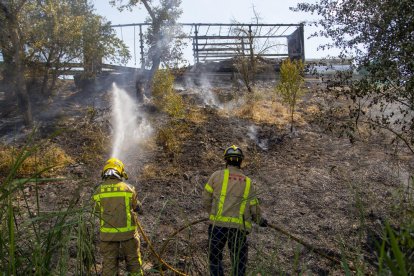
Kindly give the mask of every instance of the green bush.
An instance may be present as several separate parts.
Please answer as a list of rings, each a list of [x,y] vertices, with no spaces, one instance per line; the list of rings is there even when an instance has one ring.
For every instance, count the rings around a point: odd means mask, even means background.
[[[174,118],[183,118],[185,114],[184,103],[182,97],[174,91],[173,84],[174,86],[174,77],[172,73],[167,69],[165,69],[156,71],[153,81],[153,89],[152,91],[154,100],[154,104],[161,110],[165,112],[170,116]]]
[[[291,132],[293,129],[294,112],[298,99],[303,95],[304,91],[303,89],[304,79],[303,74],[304,66],[301,60],[296,60],[292,61],[289,59],[287,59],[282,62],[280,73],[280,81],[276,87],[276,92],[282,97],[282,101],[289,106],[289,110],[291,115]]]
[[[79,193],[68,203],[54,210],[49,210],[41,198],[41,194],[45,192],[44,187],[46,182],[59,182],[59,184],[73,185],[73,181],[61,179],[38,178],[41,172],[37,172],[28,178],[18,179],[18,174],[24,164],[31,161],[34,155],[39,154],[40,145],[34,145],[30,143],[15,151],[13,161],[8,167],[9,171],[1,185],[0,202],[0,274],[5,275],[64,275],[71,269],[74,275],[85,275],[90,274],[95,260],[93,244],[94,238],[94,217],[88,205],[84,208],[78,207]],[[70,256],[69,249],[76,253],[76,257]],[[58,164],[49,163],[49,168]],[[34,167],[40,167],[34,160]],[[49,171],[46,167],[43,172]],[[28,192],[33,188],[34,192]]]

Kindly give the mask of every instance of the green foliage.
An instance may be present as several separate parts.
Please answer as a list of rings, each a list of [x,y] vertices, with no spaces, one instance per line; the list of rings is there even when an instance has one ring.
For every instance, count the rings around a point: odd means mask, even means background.
[[[0,2],[0,50],[4,58],[6,82],[15,86],[14,89],[6,89],[7,93],[14,93],[18,98],[19,107],[24,115],[26,124],[30,125],[32,120],[31,115],[30,100],[27,94],[28,88],[32,88],[29,92],[40,92],[45,96],[51,95],[56,87],[59,76],[63,75],[71,68],[73,63],[82,63],[89,77],[100,71],[103,59],[115,60],[125,62],[130,56],[126,46],[121,40],[117,38],[115,32],[110,27],[110,23],[93,13],[93,8],[85,0],[54,0],[46,1],[24,0],[14,1],[8,0]],[[26,88],[25,83],[29,81],[34,84]]]
[[[276,92],[282,97],[282,101],[289,106],[289,111],[291,115],[291,132],[293,129],[294,113],[295,109],[298,99],[302,96],[304,92],[303,87],[304,81],[303,72],[304,66],[301,60],[290,61],[292,60],[287,59],[282,62],[280,73],[280,81],[276,87]]]
[[[47,206],[42,206],[40,202],[40,183],[50,181],[58,181],[54,179],[39,179],[38,176],[43,172],[38,172],[27,179],[16,179],[17,173],[22,165],[39,149],[39,145],[33,145],[30,140],[15,156],[15,160],[10,169],[0,188],[0,227],[1,231],[0,244],[0,271],[6,275],[49,275],[66,274],[70,265],[69,250],[77,252],[76,260],[77,264],[75,275],[82,275],[89,274],[94,261],[93,248],[93,231],[88,230],[94,228],[92,216],[88,208],[81,208],[77,207],[78,198],[76,197],[63,208],[58,211],[43,211]],[[65,180],[59,180],[60,184]],[[30,193],[26,192],[35,189]]]
[[[165,126],[158,131],[156,138],[157,144],[161,145],[163,149],[167,156],[172,158],[175,162],[181,151],[182,142],[184,141],[188,132],[188,126],[184,123],[180,121],[172,121],[166,126]]]
[[[169,70],[157,70],[153,80],[153,93],[154,101],[157,107],[162,110],[168,114],[173,118],[183,118],[185,114],[185,108],[183,100],[181,96],[175,92],[173,87],[174,83],[174,77]]]
[[[398,228],[393,227],[387,222],[383,231],[382,241],[378,245],[377,251],[378,257],[378,270],[379,274],[408,275],[414,275],[414,191],[414,178],[410,176],[410,180],[398,196],[401,197],[401,203],[397,206],[396,210],[399,221],[399,225]]]
[[[319,15],[318,25],[322,30],[313,36],[324,36],[332,38],[333,44],[321,45],[322,50],[334,47],[341,49],[340,57],[349,59],[353,62],[349,72],[339,72],[329,88],[334,94],[345,97],[354,103],[350,107],[350,121],[357,126],[360,122],[368,124],[374,129],[385,129],[392,132],[397,138],[402,140],[414,154],[414,122],[412,118],[412,112],[414,108],[414,68],[413,64],[414,48],[411,43],[414,29],[414,17],[412,16],[414,8],[414,2],[410,0],[392,0],[386,1],[376,0],[370,1],[348,0],[323,0],[315,3],[301,3],[293,10],[308,12]],[[361,72],[357,77],[352,70]]]
[[[26,30],[28,38],[28,53],[27,58],[35,62],[37,67],[41,66],[40,62],[44,63],[44,71],[49,72],[51,68],[54,68],[53,73],[58,76],[70,68],[69,64],[75,62],[79,61],[83,62],[86,73],[96,73],[100,71],[102,60],[106,58],[110,60],[125,63],[130,56],[123,42],[117,38],[114,32],[110,27],[110,23],[100,16],[94,14],[92,7],[83,1],[77,0],[68,0],[62,1],[54,0],[41,4],[37,2],[26,5],[31,8],[23,12],[31,15],[26,22]]]
[[[394,230],[387,222],[384,232],[384,236],[381,244],[379,248],[379,273],[382,274],[392,273],[392,275],[412,275],[414,272],[414,224],[409,224],[399,230]]]
[[[126,64],[131,57],[127,47],[122,40],[117,37],[114,31],[111,27],[111,23],[106,21],[103,17],[91,13],[87,16],[85,24],[83,26],[82,32],[83,52],[85,72],[100,73],[102,60],[104,59],[114,63]]]
[[[145,35],[146,42],[148,46],[147,57],[146,61],[148,66],[151,66],[151,71],[154,72],[158,69],[161,62],[168,67],[175,67],[184,62],[182,48],[187,44],[184,40],[185,36],[181,28],[177,23],[178,18],[182,15],[182,11],[180,8],[181,0],[144,0],[140,1],[134,0],[110,0],[110,3],[117,6],[120,10],[129,9],[139,4],[143,4],[149,15],[146,20],[150,25],[146,34]]]

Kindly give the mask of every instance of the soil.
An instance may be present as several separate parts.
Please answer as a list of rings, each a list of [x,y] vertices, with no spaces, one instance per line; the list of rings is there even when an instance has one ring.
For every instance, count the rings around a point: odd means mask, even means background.
[[[222,153],[227,146],[235,144],[243,149],[246,157],[241,168],[254,182],[258,191],[263,216],[272,224],[335,258],[344,257],[349,265],[369,274],[375,274],[376,263],[375,242],[380,237],[387,219],[397,226],[399,206],[405,204],[404,195],[414,164],[412,155],[399,145],[390,144],[391,139],[385,133],[367,133],[352,139],[326,129],[324,110],[318,108],[316,114],[311,107],[322,106],[330,102],[327,96],[318,92],[315,83],[308,81],[308,93],[298,107],[298,123],[291,133],[288,120],[275,122],[251,118],[236,108],[228,110],[197,104],[187,108],[189,116],[175,123],[185,125],[176,134],[180,141],[179,150],[171,153],[157,135],[160,129],[173,125],[169,117],[146,102],[143,109],[155,130],[154,136],[130,154],[125,163],[130,176],[129,182],[136,187],[144,209],[140,221],[155,248],[159,250],[174,231],[190,222],[206,217],[201,205],[201,194],[205,183],[213,172],[224,167]],[[40,137],[47,137],[56,129],[71,129],[53,138],[52,142],[61,145],[76,161],[59,174],[72,180],[40,184],[42,211],[60,209],[68,205],[74,194],[81,195],[78,205],[88,204],[90,196],[99,178],[101,166],[110,152],[110,108],[108,92],[112,81],[122,77],[125,83],[122,87],[134,95],[133,76],[108,76],[99,81],[100,86],[82,92],[69,82],[49,103],[36,103],[35,118],[40,125]],[[255,226],[249,237],[249,271],[254,275],[298,274],[339,275],[345,274],[343,268],[270,227],[262,228]],[[162,256],[174,266],[193,275],[206,275],[207,262],[207,222],[194,225],[181,232],[169,244]],[[3,144],[24,143],[23,134],[30,132],[19,126],[20,119],[16,112],[7,112],[2,108],[0,133]],[[104,147],[86,159],[85,152],[94,138],[83,134],[98,132],[106,136]],[[155,275],[156,261],[151,255],[147,242],[142,239],[143,259],[147,273]],[[187,102],[200,103],[196,93],[188,93],[200,88],[182,86],[179,92],[185,96]],[[275,83],[270,80],[257,83],[256,91],[271,91]],[[215,94],[234,94],[234,86],[212,87]],[[35,189],[30,185],[25,192],[30,196]],[[263,102],[262,110],[269,108]],[[225,263],[228,270],[228,252]],[[98,252],[97,263],[101,259]]]

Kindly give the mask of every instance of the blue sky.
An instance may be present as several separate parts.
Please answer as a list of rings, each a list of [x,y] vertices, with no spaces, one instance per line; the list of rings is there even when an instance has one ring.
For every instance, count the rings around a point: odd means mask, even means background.
[[[182,23],[231,23],[233,20],[241,23],[251,23],[254,16],[253,7],[261,19],[260,23],[275,24],[295,24],[315,20],[316,17],[306,13],[291,12],[288,7],[296,6],[297,3],[305,1],[291,0],[287,1],[277,0],[258,0],[254,1],[250,0],[182,0],[182,6],[183,13],[179,21]],[[142,23],[147,16],[145,9],[141,3],[131,11],[127,11],[119,12],[116,8],[110,5],[108,0],[92,0],[97,13],[103,16],[114,24]],[[337,51],[332,50],[328,51],[316,50],[319,44],[329,41],[323,38],[315,38],[307,39],[311,33],[316,31],[315,27],[305,26],[305,51],[307,59],[314,58],[320,58],[337,54]],[[123,34],[124,40],[133,40],[131,34],[132,30],[123,29]],[[128,43],[131,49],[131,42]],[[313,0],[307,0],[308,2]]]

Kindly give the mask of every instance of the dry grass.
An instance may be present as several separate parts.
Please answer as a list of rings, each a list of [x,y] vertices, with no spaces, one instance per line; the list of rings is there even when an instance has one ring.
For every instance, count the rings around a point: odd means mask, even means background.
[[[243,159],[242,167],[248,167],[253,171],[260,171],[261,167],[262,167],[263,161],[259,153],[258,153],[256,148],[252,148],[249,152],[249,153],[246,157],[244,161]]]
[[[162,170],[160,170],[160,168],[159,164],[151,163],[149,163],[144,166],[139,176],[140,181],[146,180],[157,179],[167,179],[168,177],[180,175],[182,172],[182,168],[178,166],[178,164],[169,163],[169,165],[163,166]]]
[[[88,163],[92,163],[103,158],[105,153],[107,152],[108,146],[110,143],[110,137],[104,128],[98,124],[86,120],[69,132],[71,138],[68,142],[74,146],[81,149],[79,153],[77,149],[76,151],[82,162]]]
[[[216,164],[222,162],[223,162],[223,156],[218,154],[219,153],[215,150],[211,149],[205,152],[205,156],[203,158],[208,161],[208,162],[212,164]]]
[[[152,136],[149,138],[141,141],[136,145],[140,148],[139,149],[145,152],[152,152],[157,150],[157,144],[155,140]]]
[[[189,129],[187,124],[181,121],[173,121],[159,129],[156,138],[156,143],[162,147],[165,153],[169,157],[173,157],[174,161],[179,154],[180,154],[181,150],[182,141],[186,141],[184,140],[191,135],[191,131]]]
[[[140,175],[140,179],[144,180],[153,179],[158,177],[161,170],[160,170],[158,165],[156,164],[151,163],[144,165],[144,166]]]
[[[261,100],[249,103],[247,103],[236,110],[236,114],[241,117],[248,118],[252,119],[254,122],[259,123],[273,124],[280,128],[284,128],[285,126],[290,124],[290,115],[287,107],[286,107],[277,101],[264,100],[262,98]],[[294,120],[296,125],[302,125],[306,124],[301,112],[296,112],[294,115]]]
[[[172,73],[168,70],[157,70],[153,80],[153,92],[154,102],[157,107],[165,112],[169,115],[174,118],[183,118],[185,115],[185,107],[183,99],[180,95],[176,93],[173,88],[174,82],[174,77]]]
[[[321,112],[320,108],[317,105],[313,104],[314,105],[310,105],[305,108],[305,114],[309,115],[310,116],[315,116]]]
[[[191,122],[195,124],[200,124],[204,123],[207,119],[207,116],[200,111],[200,108],[192,107],[190,107],[188,111],[189,111],[186,118]]]
[[[73,158],[69,155],[58,145],[47,142],[46,141],[39,150],[27,158],[25,160],[17,172],[17,177],[27,177],[35,174],[41,172],[41,176],[46,177],[55,176],[59,175],[64,167],[74,162]],[[7,175],[21,149],[6,145],[0,145],[0,175]]]

